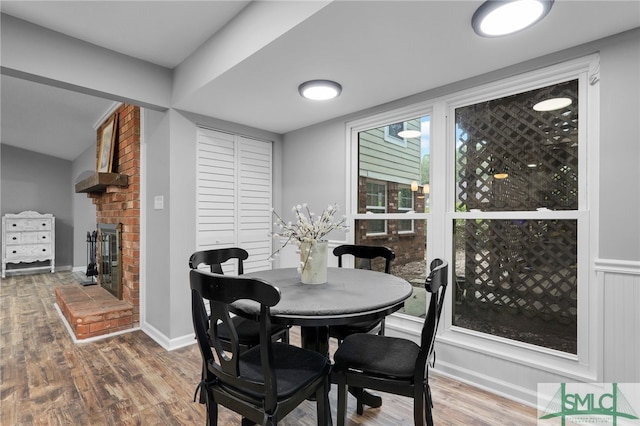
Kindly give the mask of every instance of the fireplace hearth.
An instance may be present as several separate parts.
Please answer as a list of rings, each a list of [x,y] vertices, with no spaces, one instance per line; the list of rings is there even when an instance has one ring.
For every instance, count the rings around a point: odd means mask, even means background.
[[[97,253],[98,275],[98,284],[120,300],[123,298],[122,291],[122,253],[121,244],[122,224],[98,224]]]

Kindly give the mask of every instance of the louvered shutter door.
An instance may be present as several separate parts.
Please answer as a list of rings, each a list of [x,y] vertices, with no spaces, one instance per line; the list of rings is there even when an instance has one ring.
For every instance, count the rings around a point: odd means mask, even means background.
[[[198,191],[197,208],[198,213],[197,242],[197,249],[202,250],[237,246],[249,251],[249,258],[245,263],[245,272],[270,268],[271,264],[268,260],[271,248],[271,240],[268,234],[271,227],[271,197],[272,147],[271,142],[262,141],[208,129],[198,128],[198,141],[197,184]]]

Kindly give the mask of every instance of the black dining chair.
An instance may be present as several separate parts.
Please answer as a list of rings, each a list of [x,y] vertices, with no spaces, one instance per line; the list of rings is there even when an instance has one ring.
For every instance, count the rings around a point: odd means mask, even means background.
[[[197,269],[201,265],[209,266],[212,273],[223,274],[222,264],[235,259],[237,263],[236,267],[237,275],[242,275],[244,272],[244,266],[243,261],[248,259],[248,252],[241,248],[230,248],[214,249],[194,252],[190,257],[189,263],[190,269]],[[238,316],[232,318],[237,334],[238,341],[242,351],[250,348],[259,344],[259,323],[246,318]],[[273,325],[270,331],[272,339],[289,343],[289,327],[284,325]],[[221,327],[218,331],[222,343],[225,348],[229,348],[231,339],[228,331],[225,327]]]
[[[391,273],[391,264],[395,257],[395,253],[389,248],[382,246],[352,245],[340,245],[333,250],[333,254],[338,257],[338,267],[343,267],[343,257],[349,255],[354,257],[354,266],[359,269],[372,269],[371,265],[372,260],[380,258],[384,260],[385,264],[384,273]],[[373,333],[384,334],[385,318],[377,320],[360,322],[352,324],[331,326],[329,329],[329,336],[337,339],[339,344],[350,334],[359,333]]]
[[[343,341],[334,354],[334,365],[333,369],[338,385],[338,426],[344,426],[347,408],[347,386],[371,389],[414,398],[414,422],[416,426],[428,425],[433,426],[432,411],[433,406],[428,379],[429,364],[434,362],[434,344],[448,281],[448,263],[440,259],[434,259],[430,266],[430,272],[425,282],[425,289],[430,295],[429,306],[422,329],[420,345],[408,339],[362,333],[349,336]],[[363,409],[361,401],[359,397],[357,411],[361,415]]]
[[[192,293],[192,312],[193,324],[202,357],[206,370],[201,382],[197,387],[194,402],[199,390],[207,406],[207,426],[217,426],[218,406],[221,405],[243,416],[242,424],[275,425],[300,404],[310,398],[314,398],[317,405],[317,425],[331,425],[331,415],[328,401],[330,364],[329,359],[319,353],[281,342],[274,342],[271,337],[270,308],[280,301],[280,290],[264,280],[233,276],[226,276],[192,268],[190,272],[190,285]],[[230,350],[224,350],[218,331],[220,327],[210,327],[211,323],[220,322],[230,329],[231,336],[235,337],[237,333],[229,311],[229,304],[241,299],[253,300],[260,305],[260,313],[258,317],[260,344],[245,351],[240,351],[238,340],[232,337]],[[210,316],[206,310],[204,300],[210,303]]]

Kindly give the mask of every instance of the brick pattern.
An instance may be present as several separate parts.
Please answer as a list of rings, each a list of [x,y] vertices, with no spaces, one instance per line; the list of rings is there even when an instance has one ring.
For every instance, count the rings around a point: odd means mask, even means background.
[[[115,113],[118,115],[117,135],[114,153],[113,172],[128,175],[128,187],[109,186],[104,193],[87,193],[96,206],[97,215],[96,222],[104,224],[122,224],[121,244],[122,248],[122,297],[121,301],[103,289],[110,298],[100,298],[98,303],[91,305],[97,312],[94,319],[83,307],[82,324],[76,324],[75,332],[77,339],[81,338],[76,330],[80,332],[83,338],[110,333],[117,329],[138,327],[140,319],[139,282],[140,252],[140,107],[123,103]],[[125,303],[128,308],[124,309],[120,305],[113,311],[104,311],[104,307],[112,306],[112,302]],[[70,324],[81,317],[73,317],[73,310],[63,311]],[[57,297],[59,306],[68,305],[63,298],[70,294],[63,292]],[[98,149],[102,126],[97,130],[96,149],[96,162],[98,157]],[[128,309],[132,312],[127,320],[126,316],[118,316]],[[73,295],[73,297],[86,297],[86,292]],[[86,328],[87,321],[91,321],[88,332]]]
[[[366,235],[366,221],[358,220],[356,224],[355,235],[355,244],[370,245],[382,245],[393,249],[396,255],[393,265],[401,265],[412,262],[424,260],[426,235],[425,222],[421,220],[414,220],[414,233],[398,233],[397,226],[397,220],[387,220],[387,233],[383,235]],[[398,213],[398,184],[393,182],[387,182],[387,213]],[[367,177],[359,177],[359,213],[366,213]],[[417,212],[424,211],[425,205],[425,197],[415,197],[414,208]],[[373,261],[372,268],[378,270],[384,270],[384,261],[380,260],[377,264]]]
[[[128,302],[117,299],[102,287],[96,285],[87,287],[76,285],[64,285],[66,286],[55,287],[54,291],[58,305],[78,340],[89,338],[132,328],[133,324],[133,306]]]

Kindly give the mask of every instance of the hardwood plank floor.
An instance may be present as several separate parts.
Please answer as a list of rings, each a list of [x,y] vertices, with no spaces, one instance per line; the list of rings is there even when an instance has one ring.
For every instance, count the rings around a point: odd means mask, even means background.
[[[0,398],[0,425],[205,425],[205,406],[193,402],[193,394],[200,375],[200,355],[196,345],[168,352],[140,330],[88,343],[74,344],[55,309],[53,287],[63,285],[78,285],[84,276],[68,272],[7,277],[0,282],[0,367],[1,375]],[[434,420],[437,425],[536,425],[536,410],[459,382],[431,373],[431,386],[434,402]],[[382,393],[383,407],[376,409],[366,409],[363,417],[355,414],[355,400],[349,399],[349,425],[398,426],[412,425],[412,399]],[[307,401],[281,423],[286,426],[303,426],[316,424],[315,405]],[[240,425],[240,416],[221,407],[219,425]],[[337,391],[331,391],[331,404],[335,424]],[[299,334],[294,327],[292,342],[299,343]]]

